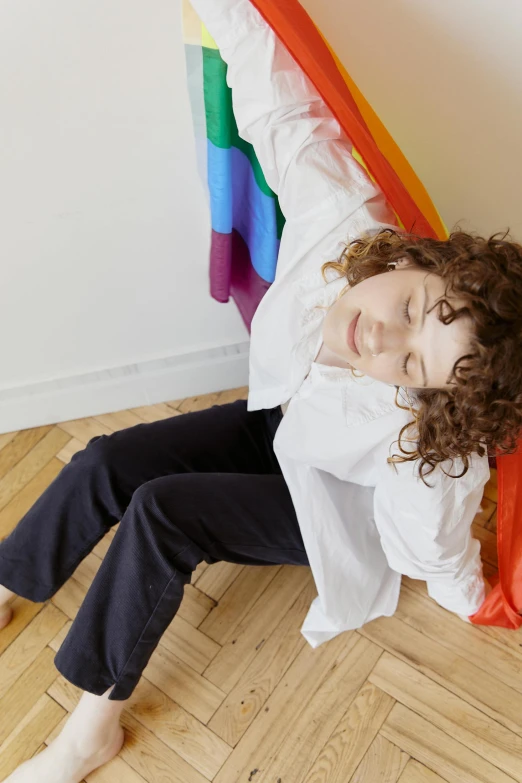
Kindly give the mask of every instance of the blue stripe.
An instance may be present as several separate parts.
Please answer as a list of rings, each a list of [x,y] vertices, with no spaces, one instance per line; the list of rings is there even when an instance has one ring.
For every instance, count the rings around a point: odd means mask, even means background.
[[[210,199],[212,229],[217,232],[226,234],[235,229],[240,233],[248,248],[253,267],[260,277],[270,283],[274,281],[280,242],[277,236],[276,209],[276,202],[274,198],[262,193],[257,184],[250,162],[245,154],[235,147],[225,149],[217,147],[208,139],[208,183]]]

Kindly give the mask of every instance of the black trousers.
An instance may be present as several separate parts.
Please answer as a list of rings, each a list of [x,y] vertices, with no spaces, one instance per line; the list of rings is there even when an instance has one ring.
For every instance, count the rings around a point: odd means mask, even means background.
[[[100,696],[114,686],[109,698],[122,701],[130,696],[161,637],[179,608],[185,586],[199,563],[223,561],[250,565],[309,564],[290,494],[273,450],[273,440],[282,416],[279,407],[250,413],[244,400],[151,423],[143,423],[118,432],[93,438],[84,449],[75,455],[0,546],[0,584],[31,601],[46,601],[58,590],[112,525],[122,521],[54,663],[66,679],[86,691]]]

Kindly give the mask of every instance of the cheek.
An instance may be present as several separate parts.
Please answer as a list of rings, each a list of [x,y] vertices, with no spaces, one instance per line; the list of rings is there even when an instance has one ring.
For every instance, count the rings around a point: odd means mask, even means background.
[[[363,359],[357,362],[357,368],[372,378],[387,384],[400,385],[404,384],[407,379],[405,377],[401,379],[401,375],[394,364],[385,359],[369,357],[365,360]]]

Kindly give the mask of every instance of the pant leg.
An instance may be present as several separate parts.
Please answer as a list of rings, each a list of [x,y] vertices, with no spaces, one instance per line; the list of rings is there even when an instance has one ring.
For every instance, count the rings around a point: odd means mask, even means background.
[[[192,473],[158,478],[144,484],[136,491],[74,622],[55,659],[55,664],[64,677],[82,689],[101,696],[114,684],[110,699],[123,700],[130,696],[162,635],[176,614],[193,571],[202,560],[213,564],[219,560],[254,565],[292,564],[309,565],[291,498],[283,476],[279,474],[265,475],[212,473],[204,474]]]
[[[14,530],[0,545],[0,584],[26,598],[38,602],[47,600],[67,581],[81,561],[113,525],[121,520],[136,490],[144,483],[165,476],[195,472],[251,473],[260,474],[281,473],[272,446],[273,436],[282,415],[278,409],[248,412],[246,401],[240,400],[226,405],[216,405],[206,410],[174,416],[166,420],[140,424],[118,432],[93,438],[85,449],[76,454],[25,515]]]

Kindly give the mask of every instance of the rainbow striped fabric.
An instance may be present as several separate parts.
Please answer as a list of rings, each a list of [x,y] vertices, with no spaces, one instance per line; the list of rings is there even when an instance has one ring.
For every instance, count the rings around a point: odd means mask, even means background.
[[[199,171],[206,191],[211,214],[210,293],[216,301],[227,302],[233,298],[248,329],[259,302],[274,279],[281,235],[285,221],[276,195],[268,186],[252,146],[239,137],[232,107],[231,91],[226,82],[227,67],[214,41],[187,0],[183,0],[183,22],[187,75],[194,127]],[[395,211],[399,225],[408,227],[420,234],[446,238],[448,233],[427,193],[406,160],[301,5],[295,0],[281,4],[271,0],[252,0],[318,89],[354,144],[354,156],[383,190]]]
[[[184,3],[184,21],[185,49],[188,81],[196,142],[198,166],[209,202],[211,218],[210,281],[210,295],[219,302],[227,302],[233,298],[248,329],[256,309],[264,294],[274,279],[281,236],[285,221],[276,195],[268,186],[252,146],[239,137],[232,107],[231,90],[226,83],[227,66],[221,57],[216,45],[187,2]]]

